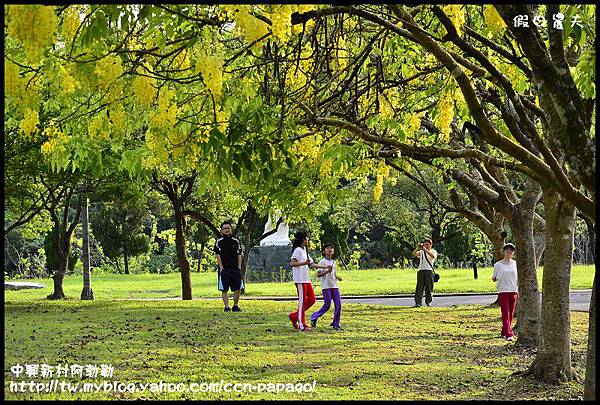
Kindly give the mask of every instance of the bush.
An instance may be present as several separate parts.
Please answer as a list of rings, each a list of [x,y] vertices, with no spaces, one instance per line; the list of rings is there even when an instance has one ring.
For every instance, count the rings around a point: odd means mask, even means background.
[[[153,273],[157,273],[161,274],[170,273],[178,271],[176,255],[176,249],[174,245],[166,245],[164,249],[162,254],[151,253],[148,260],[147,265],[148,272]]]

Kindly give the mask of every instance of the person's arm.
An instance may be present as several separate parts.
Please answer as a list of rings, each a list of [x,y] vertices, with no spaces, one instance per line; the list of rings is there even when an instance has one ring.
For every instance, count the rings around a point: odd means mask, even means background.
[[[307,265],[310,263],[308,260],[304,262],[299,262],[296,258],[292,258],[290,265],[291,267],[295,267]]]
[[[420,253],[419,253],[421,249],[421,247],[422,246],[418,245],[417,246],[413,252],[412,253],[413,256],[418,258],[420,257]]]
[[[242,248],[238,241],[237,256],[238,268],[241,272],[242,258]]]
[[[214,251],[216,255],[219,272],[223,270],[223,266],[220,254],[221,252],[221,250],[218,243],[218,239],[217,241],[215,241]]]
[[[317,274],[318,277],[322,277],[332,272],[334,267],[326,265],[322,265],[318,264],[320,265],[314,265],[318,268],[323,268],[327,269],[327,271],[321,272],[319,271]]]
[[[242,255],[237,254],[239,255],[237,256],[238,260],[238,269],[240,269],[241,271],[242,259]]]
[[[492,281],[495,282],[497,281],[498,277],[498,271],[497,266],[495,263],[493,269]]]
[[[342,281],[341,276],[340,278],[337,274],[337,267],[335,261],[332,267],[332,270],[335,271],[335,276],[338,281]]]
[[[432,259],[436,259],[437,255],[434,251],[426,249],[427,248],[423,247],[422,250],[426,252]]]

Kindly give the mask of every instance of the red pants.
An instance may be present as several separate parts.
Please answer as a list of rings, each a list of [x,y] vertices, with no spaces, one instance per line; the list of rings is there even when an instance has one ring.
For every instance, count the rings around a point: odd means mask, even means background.
[[[498,297],[502,315],[502,326],[501,337],[513,337],[512,327],[511,327],[514,314],[515,306],[517,298],[517,293],[511,292],[501,292],[503,293],[498,293]]]
[[[300,319],[302,323],[297,326],[307,328],[306,319],[306,310],[310,308],[314,304],[316,300],[312,284],[310,283],[296,283],[297,290],[298,296],[298,308],[290,313],[289,316],[293,323],[297,323]]]

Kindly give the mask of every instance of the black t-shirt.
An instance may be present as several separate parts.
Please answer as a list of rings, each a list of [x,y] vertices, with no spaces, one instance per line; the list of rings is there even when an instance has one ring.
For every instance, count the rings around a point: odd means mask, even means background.
[[[242,255],[241,246],[239,240],[233,237],[221,236],[215,243],[214,250],[217,255],[220,255],[222,264],[224,269],[238,269],[238,255]]]

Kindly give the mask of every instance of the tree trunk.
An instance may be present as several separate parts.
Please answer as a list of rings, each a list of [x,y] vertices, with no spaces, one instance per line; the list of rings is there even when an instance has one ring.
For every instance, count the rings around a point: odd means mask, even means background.
[[[540,330],[541,309],[540,300],[540,294],[537,276],[537,262],[535,252],[535,245],[533,235],[532,221],[533,217],[532,212],[521,212],[525,210],[516,210],[513,219],[509,222],[515,240],[517,252],[518,290],[519,291],[517,308],[516,308],[518,324],[515,328],[518,332],[518,337],[517,344],[521,346],[535,347],[538,343]]]
[[[533,234],[535,250],[536,262],[536,266],[540,266],[541,261],[543,254],[545,250],[546,240],[546,224],[545,220],[537,215],[535,214],[533,224]]]
[[[61,249],[62,255],[59,252],[59,266],[58,270],[54,273],[53,277],[53,281],[54,289],[53,293],[48,295],[47,298],[53,300],[62,299],[66,297],[63,290],[63,280],[68,268],[68,263],[70,250],[70,246],[67,242],[67,246]]]
[[[49,299],[54,300],[65,298],[65,295],[63,289],[63,284],[64,272],[56,272],[53,276],[53,280],[54,292],[46,297]],[[62,263],[61,266],[62,268]]]
[[[89,227],[88,208],[89,202],[88,198],[85,198],[83,203],[81,220],[82,224],[82,235],[83,243],[82,250],[83,272],[83,287],[81,295],[81,300],[94,300],[94,294],[92,290],[91,281],[90,255],[89,246]]]
[[[128,254],[127,249],[124,245],[124,273],[126,274],[130,274],[129,271],[128,258]]]
[[[492,244],[493,245],[494,259],[495,262],[502,260],[504,256],[502,251],[502,247],[504,246],[507,233],[500,228],[496,229],[494,226],[494,231],[490,233],[491,232],[484,232]],[[499,307],[499,301],[497,296],[496,299],[487,307]],[[505,222],[501,222],[502,225]]]
[[[176,234],[176,247],[178,267],[179,267],[181,273],[182,287],[182,300],[191,300],[192,298],[191,278],[189,261],[186,254],[185,237],[185,231],[186,223],[184,215],[182,213],[181,205],[173,202],[175,212]]]
[[[544,203],[546,215],[547,236],[546,241],[547,246],[544,263],[542,306],[542,322],[540,340],[538,346],[537,356],[530,368],[523,375],[533,374],[538,380],[553,384],[579,378],[572,368],[571,359],[570,334],[570,309],[569,305],[570,279],[572,261],[575,218],[575,208],[561,197],[556,191],[544,190]]]
[[[595,365],[595,331],[596,321],[595,306],[596,298],[595,300],[597,282],[596,273],[594,277],[590,306],[589,321],[588,338],[587,361],[584,389],[584,400],[595,400],[595,386],[596,382]]]

